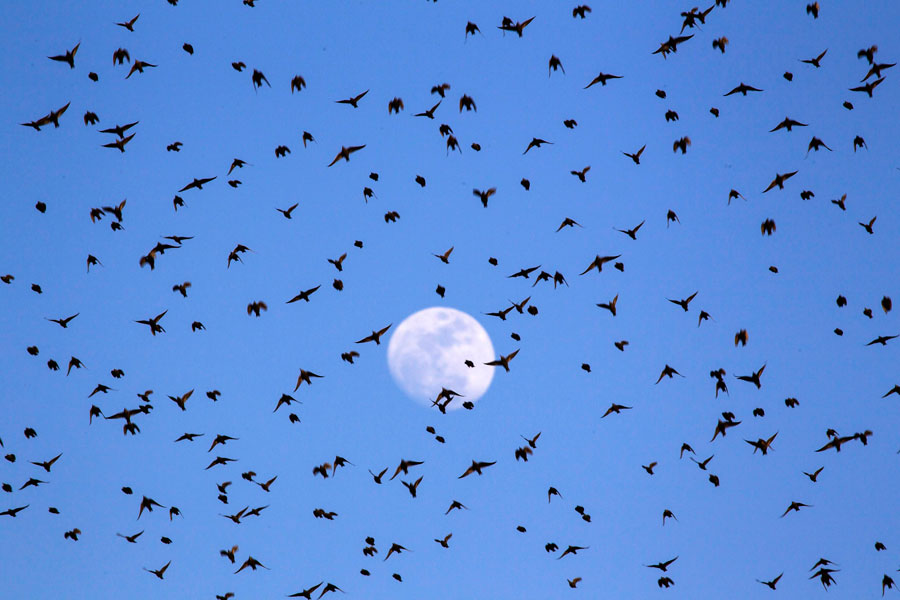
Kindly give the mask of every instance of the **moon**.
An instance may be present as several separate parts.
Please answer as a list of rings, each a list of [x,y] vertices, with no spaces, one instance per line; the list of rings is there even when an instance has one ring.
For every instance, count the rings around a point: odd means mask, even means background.
[[[493,378],[494,368],[483,365],[495,358],[491,340],[484,328],[471,315],[455,309],[442,307],[432,307],[416,312],[408,317],[397,327],[390,340],[387,355],[389,369],[397,385],[411,398],[422,404],[430,405],[444,387],[463,395],[463,399],[455,398],[446,408],[458,409],[464,401],[475,401],[486,392]],[[475,363],[474,369],[465,365],[466,359]]]

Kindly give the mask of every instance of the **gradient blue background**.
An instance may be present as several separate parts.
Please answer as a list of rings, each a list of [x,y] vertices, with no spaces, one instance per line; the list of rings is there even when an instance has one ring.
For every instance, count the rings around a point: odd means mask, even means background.
[[[900,333],[896,309],[886,316],[877,305],[884,294],[900,302],[896,76],[891,69],[872,99],[850,91],[869,69],[856,50],[878,44],[877,62],[896,61],[900,7],[894,2],[825,2],[816,21],[799,1],[731,2],[666,59],[650,53],[680,28],[683,5],[669,2],[595,3],[587,19],[572,19],[570,5],[534,2],[258,2],[182,0],[177,7],[154,2],[6,3],[0,10],[7,47],[0,60],[4,202],[0,203],[0,271],[16,278],[0,288],[0,437],[17,462],[0,461],[0,477],[17,491],[0,495],[0,509],[31,504],[16,518],[0,517],[0,566],[4,598],[209,598],[232,590],[238,599],[281,597],[325,580],[360,598],[514,598],[596,597],[764,598],[773,593],[758,583],[784,572],[777,594],[802,599],[825,593],[807,570],[822,556],[840,564],[829,598],[875,597],[883,575],[898,567],[898,396],[880,397],[900,380],[898,345],[864,347],[875,336]],[[522,349],[473,410],[442,415],[405,398],[388,375],[385,347],[352,343],[373,330],[431,305],[452,306],[479,318],[500,354]],[[137,418],[141,434],[123,438],[120,421],[87,421],[94,401],[108,414],[139,404],[136,393],[154,389],[152,415]],[[365,469],[394,468],[401,458],[425,460],[416,500],[397,480],[377,487]],[[291,424],[274,403],[293,388],[300,367],[326,376],[296,392],[302,424]],[[871,428],[869,444],[816,454],[831,426],[844,435]],[[272,570],[240,573],[217,552],[236,544]],[[125,199],[123,232],[90,221],[89,210]],[[140,120],[125,154],[100,147],[113,139],[95,130]],[[172,233],[196,236],[142,270],[137,259]],[[534,265],[566,275],[569,288],[506,277]],[[158,67],[124,80],[129,67],[110,64],[116,47]],[[596,255],[621,254],[626,270],[578,275]],[[649,564],[675,557],[673,589],[659,590]],[[327,480],[312,477],[311,468],[339,454],[354,463]],[[718,489],[678,450],[687,441],[722,480]],[[183,511],[172,523],[161,509],[136,520],[141,494]],[[436,103],[430,87],[445,82],[452,86],[433,121],[409,116]],[[207,188],[182,193],[186,206],[174,213],[171,196],[194,177],[216,177]],[[484,317],[530,295],[540,314]],[[20,127],[71,101],[58,129]],[[710,444],[717,417],[731,410],[743,424]],[[536,15],[522,38],[496,29],[505,14],[518,21]],[[549,541],[591,548],[558,561],[542,547]],[[513,460],[513,451],[540,430],[539,446],[527,464]],[[709,371],[724,366],[731,395],[716,399]],[[238,526],[221,517],[246,506],[271,506]],[[239,477],[247,469],[276,480],[269,495]],[[763,458],[743,442],[777,433],[774,450]],[[457,478],[473,459],[498,461],[481,477]],[[341,146],[367,144],[350,161],[326,168]],[[75,70],[46,59],[79,43]],[[463,153],[447,153],[440,123],[451,124]],[[133,322],[165,311],[165,335]],[[734,379],[767,364],[761,390]],[[760,194],[776,174],[795,170],[784,190]],[[240,242],[254,251],[226,270],[227,254]],[[762,94],[721,96],[742,81],[765,90]],[[699,292],[688,314],[665,300]],[[810,127],[768,133],[786,115]],[[246,316],[246,304],[261,299],[270,307],[259,319]],[[215,483],[232,480],[227,507],[216,500]],[[185,413],[165,398],[194,389]],[[671,143],[686,134],[693,142],[686,155],[671,153]],[[217,432],[241,439],[206,454]],[[653,384],[665,363],[686,376]],[[486,210],[470,191],[498,187]],[[284,301],[321,283],[310,304]],[[600,71],[625,77],[583,90]],[[617,318],[594,306],[619,294]],[[758,225],[768,217],[777,222],[776,235],[761,238]],[[333,102],[371,89],[356,109]],[[813,134],[834,149],[805,155]],[[30,464],[64,453],[50,474]],[[263,71],[273,87],[252,88],[252,69]],[[559,56],[567,73],[546,74],[550,54]],[[474,97],[478,112],[458,112],[461,94]],[[365,536],[374,535],[380,555],[362,556]],[[533,135],[555,143],[521,155]],[[616,232],[646,220],[635,242]],[[203,471],[217,453],[240,461]],[[621,155],[648,144],[639,167]],[[81,313],[65,330],[44,320]],[[601,420],[612,401],[635,408]],[[821,69],[799,63],[829,48]],[[392,541],[412,550],[382,562]],[[778,518],[794,499],[814,507]],[[312,518],[318,506],[340,514],[331,522]],[[113,25],[141,13],[133,34]],[[172,560],[164,582],[145,573]],[[407,109],[389,116],[387,102],[398,95]],[[299,73],[309,87],[291,95],[290,79]],[[338,357],[352,348],[363,354],[352,367]],[[731,41],[724,56],[710,46],[722,34]],[[735,349],[732,336],[744,327],[749,346]],[[343,274],[325,262],[347,251]],[[273,210],[300,202],[290,222]],[[146,529],[136,546],[115,536]],[[194,443],[172,441],[184,432],[206,433]],[[585,226],[554,233],[565,216]],[[97,127],[81,123],[86,109],[100,115]],[[18,491],[31,475],[51,483]],[[235,156],[251,164],[225,177]],[[87,366],[64,376],[73,354]],[[873,236],[856,225],[878,215]],[[442,514],[455,498],[471,510]],[[869,148],[853,153],[853,136],[863,135]],[[591,165],[584,185],[568,173]],[[86,399],[98,382],[116,390]],[[431,256],[453,246],[449,266]],[[84,532],[77,543],[62,538],[73,526]],[[801,473],[825,466],[816,485]],[[428,424],[448,440],[441,446],[425,431]],[[470,19],[485,33],[464,39]],[[191,280],[187,300],[170,289]],[[449,551],[432,542],[453,531]],[[846,213],[828,202],[847,193]],[[273,149],[283,143],[292,154],[276,160]],[[572,509],[578,504],[593,516],[587,524]],[[84,272],[88,253],[104,263]],[[667,108],[679,112],[678,123],[664,122]],[[213,388],[223,391],[217,404],[203,394]],[[384,223],[387,210],[400,212],[398,223]],[[732,187],[747,197],[727,205]],[[697,328],[700,308],[714,317]],[[660,525],[665,507],[679,518]],[[682,223],[665,226],[669,208]],[[546,502],[551,484],[564,496]],[[652,478],[640,467],[658,460]],[[303,149],[303,130],[317,139]],[[365,185],[378,196],[363,202]],[[64,371],[47,371],[53,357]]]

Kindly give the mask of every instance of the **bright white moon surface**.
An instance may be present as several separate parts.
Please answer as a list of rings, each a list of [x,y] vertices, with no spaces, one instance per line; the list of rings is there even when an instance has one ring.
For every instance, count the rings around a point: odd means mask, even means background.
[[[398,385],[408,396],[421,403],[430,405],[443,388],[451,389],[465,397],[455,399],[448,405],[449,409],[459,408],[463,401],[475,401],[486,392],[493,378],[494,368],[483,364],[495,359],[494,351],[490,338],[484,328],[470,315],[451,308],[431,307],[412,314],[397,327],[390,340],[387,353],[390,372]],[[476,364],[474,368],[466,367],[465,360],[469,360]]]

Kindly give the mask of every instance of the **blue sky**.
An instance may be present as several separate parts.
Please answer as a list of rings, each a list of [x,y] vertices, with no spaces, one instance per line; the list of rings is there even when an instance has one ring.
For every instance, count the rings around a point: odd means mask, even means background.
[[[870,67],[856,51],[877,44],[876,64],[896,62],[900,7],[891,2],[823,3],[817,20],[806,14],[805,2],[728,2],[666,59],[650,53],[681,28],[683,4],[593,5],[586,19],[573,19],[569,5],[532,2],[297,3],[182,0],[175,7],[158,1],[3,5],[2,98],[5,202],[0,207],[0,274],[15,277],[0,289],[0,382],[4,391],[0,438],[15,461],[0,460],[0,511],[28,505],[16,518],[0,517],[0,561],[9,598],[160,597],[281,597],[326,580],[356,597],[766,597],[773,592],[756,582],[779,575],[778,594],[809,598],[825,592],[808,570],[822,556],[839,564],[830,598],[872,597],[899,565],[897,396],[881,397],[899,382],[898,341],[866,347],[876,336],[900,334],[897,311],[882,311],[882,297],[900,301],[897,279],[898,231],[897,85],[891,69],[871,99],[853,91]],[[388,374],[385,345],[353,344],[371,331],[435,304],[468,312],[486,328],[498,353],[521,352],[472,410],[442,414],[406,398]],[[136,394],[152,388],[152,412],[135,418],[141,433],[123,437],[120,420],[87,419],[92,403],[108,416],[141,403]],[[401,459],[423,460],[406,481],[424,476],[414,499],[399,480],[376,485],[366,470],[394,469]],[[868,441],[817,454],[830,427],[845,436],[871,429]],[[292,394],[303,403],[271,412],[282,393],[292,393],[300,368],[325,376]],[[535,265],[565,275],[568,287],[507,276]],[[142,269],[137,262],[167,235],[194,236]],[[115,138],[97,130],[138,121],[124,153],[101,146]],[[118,47],[157,67],[132,75],[109,59]],[[89,212],[127,200],[119,232]],[[596,256],[620,255],[625,268],[579,275]],[[530,296],[538,315],[483,316]],[[338,455],[354,463],[325,480],[310,471]],[[180,193],[185,205],[174,212],[171,198],[193,178],[217,176],[205,189]],[[182,511],[171,521],[163,508],[136,519],[142,495]],[[652,564],[673,558],[673,588],[660,590]],[[71,102],[58,127],[21,127]],[[434,120],[411,117],[439,101],[431,87],[451,84]],[[534,16],[521,37],[496,29],[505,15],[518,22]],[[235,524],[218,515],[268,505],[261,515]],[[724,367],[730,395],[715,396],[710,371]],[[457,479],[472,460],[498,461],[482,475]],[[742,424],[709,442],[724,410]],[[707,473],[678,453],[685,441],[709,464]],[[514,460],[514,451],[541,431],[528,463]],[[779,433],[765,458],[745,443]],[[161,335],[133,322],[166,312]],[[80,43],[73,68],[48,59]],[[326,167],[341,147],[366,144],[348,160]],[[761,193],[777,173],[793,172],[784,189]],[[448,151],[439,125],[451,126],[462,152]],[[232,574],[251,555],[271,569]],[[240,476],[251,469],[262,483],[277,475],[269,494]],[[737,379],[766,365],[761,389]],[[765,92],[722,97],[742,81]],[[666,301],[698,292],[687,313]],[[216,433],[240,438],[207,454]],[[769,132],[787,116],[809,126]],[[684,375],[653,384],[667,363]],[[623,78],[583,89],[601,71]],[[497,187],[486,209],[471,192]],[[356,109],[334,102],[369,90]],[[619,295],[617,317],[595,306]],[[194,390],[184,412],[167,399]],[[269,306],[259,319],[246,314],[254,300]],[[49,473],[32,464],[64,453]],[[611,402],[634,408],[601,420]],[[374,536],[379,555],[363,556],[366,536]],[[239,462],[203,470],[217,454]],[[812,135],[833,149],[806,153]],[[688,153],[672,153],[672,142],[689,136]],[[319,284],[310,302],[284,303]],[[780,519],[792,500],[813,505]],[[221,482],[232,481],[226,505],[216,499]],[[565,70],[547,74],[550,55],[558,55]],[[339,513],[333,521],[313,518],[316,507]],[[473,97],[478,111],[459,111],[463,94]],[[553,142],[522,155],[533,136]],[[237,243],[253,250],[226,266]],[[645,221],[635,240],[616,232]],[[163,581],[145,572],[172,561]],[[647,144],[639,165],[622,155]],[[394,541],[411,551],[383,560]],[[67,329],[46,321],[79,313]],[[766,218],[778,224],[774,236],[759,235]],[[238,544],[236,566],[218,554]],[[398,116],[386,111],[395,96],[406,106]],[[132,33],[115,25],[141,13]],[[568,544],[591,548],[557,560]],[[303,75],[307,88],[291,94],[293,76]],[[732,343],[740,328],[750,335],[746,348]],[[351,366],[339,357],[353,348],[362,354]],[[828,48],[819,68],[801,63]],[[710,46],[721,35],[729,39],[724,55]],[[272,84],[254,90],[254,68]],[[205,434],[192,442],[172,442],[184,432]],[[135,545],[115,536],[145,530]],[[555,231],[566,216],[584,226]],[[298,202],[291,221],[275,212]],[[443,515],[453,499],[470,508]],[[72,355],[86,365],[64,375]],[[83,125],[86,110],[98,114],[98,125]],[[433,257],[454,246],[448,266]],[[326,262],[347,253],[342,272]],[[585,184],[569,173],[589,165]],[[74,527],[83,532],[76,543],[62,536]],[[448,550],[431,541],[452,532]],[[187,299],[171,288],[190,280]],[[49,483],[18,490],[32,476]],[[877,216],[872,236],[858,225]],[[802,474],[825,466],[815,484]],[[234,157],[249,164],[226,175]],[[97,383],[114,389],[88,399]],[[484,33],[465,37],[468,20]],[[829,202],[846,194],[846,212]],[[89,253],[103,263],[85,272]],[[661,524],[667,507],[679,519]],[[550,485],[563,495],[546,502]],[[640,467],[658,461],[652,477]]]

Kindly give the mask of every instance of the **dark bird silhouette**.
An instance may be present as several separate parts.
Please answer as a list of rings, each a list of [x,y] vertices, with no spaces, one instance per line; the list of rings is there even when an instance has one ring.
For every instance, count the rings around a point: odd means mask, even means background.
[[[643,565],[649,568],[654,568],[658,569],[663,572],[667,572],[668,567],[674,563],[679,557],[677,556],[665,562],[660,562],[655,564],[649,565]]]
[[[75,56],[80,46],[80,42],[71,49],[72,50],[67,50],[64,54],[60,55],[49,56],[48,58],[55,61],[67,63],[73,70],[75,66]]]
[[[800,508],[805,507],[809,507],[811,506],[800,502],[792,501],[788,507],[781,516],[782,518],[792,511],[799,512]]]
[[[860,92],[866,93],[869,98],[872,98],[874,89],[884,81],[883,76],[873,81],[868,82],[861,86],[854,87],[849,89],[849,91]]]
[[[336,101],[336,103],[339,103],[351,105],[354,108],[358,108],[358,103],[369,91],[368,89],[363,92],[353,97],[341,100]]]
[[[578,551],[582,550],[589,549],[589,547],[584,547],[569,545],[566,549],[556,560],[560,560],[564,557],[570,554],[576,555]]]
[[[498,359],[488,362],[484,363],[484,365],[489,366],[502,366],[506,372],[509,372],[509,363],[518,353],[520,349],[517,349],[511,353],[507,355],[501,355]]]
[[[434,113],[440,105],[442,101],[441,100],[429,109],[423,112],[418,113],[413,115],[415,117],[426,117],[433,120],[434,118]]]
[[[482,203],[484,208],[487,208],[489,198],[496,193],[496,188],[493,187],[483,191],[478,189],[473,189],[473,194],[480,199]]]
[[[357,344],[370,342],[373,341],[378,345],[380,345],[380,340],[381,336],[389,330],[392,324],[389,325],[379,330],[373,330],[371,334],[361,339],[356,342]]]
[[[827,52],[827,49],[826,49],[816,57],[811,59],[805,59],[800,61],[800,62],[811,65],[817,68],[820,68],[820,62]]]
[[[134,25],[140,16],[140,12],[138,14],[129,20],[124,22],[115,23],[116,25],[124,28],[130,32],[134,32]]]
[[[684,312],[688,312],[689,308],[688,308],[690,303],[696,296],[698,292],[694,292],[694,293],[684,299],[678,300],[666,299],[670,302],[681,307]]]
[[[608,80],[623,78],[620,76],[614,75],[601,72],[583,89],[587,89],[598,83],[599,83],[603,86],[606,86]]]
[[[590,170],[591,166],[586,166],[580,171],[573,170],[569,172],[578,178],[582,183],[586,182],[586,173]]]
[[[598,273],[602,272],[603,265],[616,259],[622,255],[606,256],[602,257],[596,254],[595,258],[588,266],[580,275],[584,275],[593,269],[597,269]]]
[[[893,335],[887,336],[881,335],[866,344],[866,346],[871,346],[877,344],[884,346],[886,346],[888,341],[898,338],[900,335]]]
[[[477,461],[473,460],[472,463],[463,474],[458,477],[458,479],[464,478],[473,473],[477,473],[478,475],[482,475],[482,470],[488,467],[496,464],[496,461],[490,462]]]
[[[69,322],[76,318],[81,313],[77,313],[73,315],[65,318],[49,319],[45,319],[58,324],[64,329],[68,327]]]
[[[685,136],[678,139],[673,142],[673,152],[680,150],[682,154],[686,154],[687,147],[691,145],[691,141],[689,137]]]
[[[149,63],[141,60],[135,60],[132,64],[131,68],[125,79],[130,78],[133,73],[138,72],[143,74],[145,68],[154,68],[159,65]]]
[[[752,86],[745,84],[742,82],[730,91],[723,95],[728,96],[732,95],[736,93],[740,93],[744,96],[746,96],[748,92],[761,92],[765,90],[756,88]]]
[[[522,22],[517,22],[513,24],[510,19],[504,17],[503,24],[497,28],[506,31],[513,31],[517,33],[518,37],[523,37],[524,28],[530,24],[534,19],[536,17],[532,17]]]
[[[860,222],[858,224],[865,229],[866,232],[871,235],[874,234],[873,226],[877,218],[877,216],[871,219],[868,223],[864,223]]]
[[[563,74],[565,74],[565,70],[562,65],[561,60],[553,54],[549,60],[548,73],[549,78],[551,71],[562,70]]]
[[[640,157],[646,147],[646,144],[643,146],[633,154],[631,153],[623,152],[624,155],[632,159],[633,162],[638,165],[640,164]]]
[[[336,163],[341,159],[343,159],[349,163],[349,158],[351,154],[365,148],[365,145],[358,146],[343,147],[343,145],[341,149],[332,161],[326,166],[330,167]]]
[[[251,78],[252,83],[255,90],[256,90],[261,86],[264,81],[267,86],[271,87],[271,85],[265,76],[260,70],[254,69]]]
[[[780,189],[784,189],[784,182],[798,173],[798,171],[788,172],[789,173],[780,174],[776,173],[776,176],[763,192],[764,194],[777,186]]]
[[[199,179],[195,178],[178,191],[180,193],[195,188],[201,191],[202,186],[216,179],[218,177],[214,176],[212,177]]]
[[[783,128],[790,132],[793,127],[804,127],[808,125],[792,119],[787,117],[775,126],[770,132],[774,132],[779,130]]]
[[[580,5],[573,8],[572,13],[573,18],[579,17],[582,19],[586,19],[586,13],[591,13],[591,8],[587,5]]]

